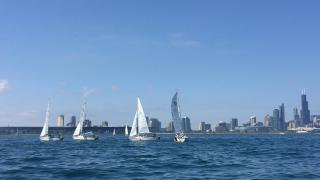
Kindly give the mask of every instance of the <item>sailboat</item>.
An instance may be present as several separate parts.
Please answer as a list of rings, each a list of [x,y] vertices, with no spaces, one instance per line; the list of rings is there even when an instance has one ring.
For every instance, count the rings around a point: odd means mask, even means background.
[[[40,136],[40,140],[43,141],[59,141],[63,140],[63,136],[59,134],[60,135],[53,136],[55,135],[50,135],[49,132],[49,126],[50,110],[50,104],[49,102],[47,108],[46,113],[45,122],[42,130]]]
[[[128,128],[127,124],[126,123],[125,130],[125,136],[128,136],[129,135]]]
[[[141,104],[141,102],[139,98],[137,98],[137,109],[134,118],[132,128],[130,134],[129,139],[133,141],[151,141],[160,140],[160,137],[157,136],[149,131],[149,129],[143,108]]]
[[[83,107],[81,113],[80,120],[77,126],[75,132],[74,130],[73,139],[76,140],[96,140],[98,139],[98,135],[97,137],[93,132],[88,132],[84,133],[83,130],[83,123],[86,118],[86,101],[83,105]]]
[[[176,133],[174,141],[177,142],[181,143],[186,142],[188,138],[184,132],[184,129],[181,127],[183,126],[180,109],[178,96],[178,92],[176,92],[172,99],[171,109],[172,113],[172,116],[174,124],[175,133]]]
[[[113,134],[114,137],[116,135],[116,131],[114,127]]]

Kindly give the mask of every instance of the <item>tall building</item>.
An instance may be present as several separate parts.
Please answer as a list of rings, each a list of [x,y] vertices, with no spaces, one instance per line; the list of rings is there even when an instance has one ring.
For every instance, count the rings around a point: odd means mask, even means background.
[[[171,122],[169,122],[166,128],[166,131],[169,132],[174,132],[175,131],[174,126],[174,124],[172,120]]]
[[[267,127],[272,127],[272,118],[268,113],[264,118],[264,126]]]
[[[257,122],[257,120],[256,116],[252,116],[251,118],[250,116],[250,126],[256,126]]]
[[[301,107],[300,116],[301,114],[300,120],[300,124],[305,125],[309,123],[310,123],[310,112],[306,94],[305,91],[303,91],[301,97]]]
[[[102,121],[101,126],[102,127],[108,127],[108,121]]]
[[[205,124],[205,129],[203,129],[207,132],[212,131],[211,126],[211,124]]]
[[[205,132],[205,127],[206,123],[204,122],[200,122],[198,128],[199,131]]]
[[[280,113],[279,109],[275,109],[273,110],[272,125],[272,129],[275,130],[279,130],[279,126],[277,125],[279,125],[280,117]]]
[[[156,118],[150,118],[149,121],[149,127],[154,131],[160,131],[161,129],[161,122]]]
[[[230,129],[233,130],[235,130],[236,127],[238,127],[238,119],[236,118],[232,118],[231,120],[231,124],[230,122],[231,126]]]
[[[320,126],[320,115],[313,115],[312,117],[313,125],[314,127],[319,128]]]
[[[295,120],[291,120],[293,121],[289,121],[288,124],[287,129],[290,129],[288,130],[293,129],[299,127],[299,121]]]
[[[219,125],[215,127],[215,132],[218,133],[222,133],[228,131],[227,124],[226,122],[222,121],[221,121],[217,124]]]
[[[293,116],[295,121],[298,121],[300,117],[299,118],[298,108],[295,107],[293,110]]]
[[[69,123],[67,123],[67,127],[75,127],[76,125],[76,116],[72,116]]]
[[[83,121],[83,127],[92,127],[92,122],[89,120],[87,119]]]
[[[184,132],[191,132],[192,131],[191,126],[191,122],[189,117],[183,117],[182,120],[183,124],[183,128]]]
[[[64,127],[64,115],[59,115],[57,118],[57,127]]]
[[[285,123],[285,108],[284,104],[281,104],[279,107],[279,120],[278,124],[279,122],[278,126],[279,130],[284,131],[282,130],[286,130]]]

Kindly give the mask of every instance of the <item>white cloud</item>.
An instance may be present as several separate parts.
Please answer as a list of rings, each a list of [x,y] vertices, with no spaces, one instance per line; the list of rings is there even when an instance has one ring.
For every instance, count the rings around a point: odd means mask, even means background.
[[[170,35],[169,33],[170,40],[170,44],[175,47],[185,48],[198,47],[199,47],[201,43],[199,41],[193,40],[186,38],[184,34],[182,33],[171,33]]]
[[[118,91],[119,89],[120,88],[116,85],[112,85],[111,87],[112,91]]]
[[[198,47],[200,46],[200,42],[199,41],[189,40],[176,40],[171,42],[173,46],[178,47],[182,47],[186,48],[193,47]]]
[[[0,80],[0,93],[5,91],[9,89],[9,84],[8,80]]]
[[[30,126],[30,125],[34,126],[38,126],[43,123],[44,116],[41,112],[33,110],[14,110],[12,111],[1,111],[0,114],[0,126],[6,126],[10,125],[15,126]]]
[[[88,97],[96,93],[96,90],[94,89],[88,88],[84,88],[83,93],[83,97]]]

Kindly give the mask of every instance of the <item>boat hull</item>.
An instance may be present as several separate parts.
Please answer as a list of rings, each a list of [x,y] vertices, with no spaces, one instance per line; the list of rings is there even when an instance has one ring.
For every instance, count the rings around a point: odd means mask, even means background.
[[[186,135],[180,136],[182,135],[176,135],[174,141],[178,143],[183,143],[188,141],[188,137]]]
[[[128,138],[132,141],[159,141],[160,139],[160,137],[156,136],[155,137],[147,136],[133,136]]]
[[[76,140],[82,141],[83,140],[93,141],[98,139],[98,136],[93,135],[95,136],[87,136],[84,134],[82,135],[73,136],[73,139]]]
[[[300,130],[302,131],[298,131],[295,133],[300,134],[304,134],[308,133],[308,131]]]
[[[41,138],[40,136],[40,141],[61,141],[65,138],[61,137],[54,137],[46,136],[42,136]]]

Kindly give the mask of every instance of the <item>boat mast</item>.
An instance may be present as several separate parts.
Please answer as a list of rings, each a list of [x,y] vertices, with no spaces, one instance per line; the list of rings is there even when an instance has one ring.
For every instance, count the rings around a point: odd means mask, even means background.
[[[137,117],[136,116],[137,120],[137,124],[136,129],[138,137],[139,135],[139,127],[138,129],[139,125],[139,115]],[[137,106],[137,113],[139,114],[139,106],[138,108]]]

